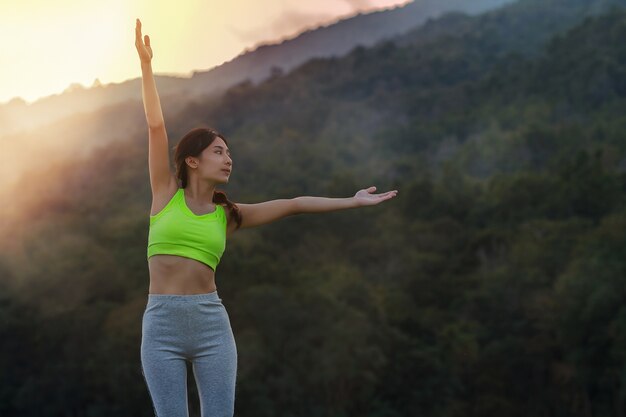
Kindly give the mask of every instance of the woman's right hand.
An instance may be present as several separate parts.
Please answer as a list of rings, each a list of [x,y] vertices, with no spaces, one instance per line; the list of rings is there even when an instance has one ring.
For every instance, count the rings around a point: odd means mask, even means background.
[[[142,41],[141,28],[141,23],[139,19],[136,19],[136,36],[135,45],[137,49],[140,59],[142,63],[150,63],[153,55],[152,49],[150,43],[150,39],[148,35],[144,35],[145,43]]]

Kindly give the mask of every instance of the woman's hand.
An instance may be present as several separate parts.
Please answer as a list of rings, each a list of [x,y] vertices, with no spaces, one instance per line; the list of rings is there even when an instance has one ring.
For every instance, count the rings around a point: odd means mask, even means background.
[[[135,28],[136,36],[135,45],[137,49],[140,59],[142,63],[147,63],[151,62],[153,55],[152,49],[150,43],[150,39],[148,35],[144,35],[145,43],[142,41],[141,28],[141,23],[139,19],[136,19],[136,30]]]
[[[383,201],[390,199],[396,196],[398,192],[397,190],[388,191],[388,192],[380,194],[372,194],[376,189],[375,185],[366,189],[359,190],[353,198],[357,202],[359,206],[366,206],[379,204]]]

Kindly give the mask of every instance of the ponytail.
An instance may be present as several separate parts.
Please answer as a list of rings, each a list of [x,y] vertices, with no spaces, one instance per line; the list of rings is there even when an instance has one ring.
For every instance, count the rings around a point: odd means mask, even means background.
[[[229,200],[224,192],[216,190],[213,195],[213,203],[220,204],[226,204],[230,212],[231,218],[235,219],[237,226],[237,230],[241,226],[242,216],[240,211],[237,205]]]

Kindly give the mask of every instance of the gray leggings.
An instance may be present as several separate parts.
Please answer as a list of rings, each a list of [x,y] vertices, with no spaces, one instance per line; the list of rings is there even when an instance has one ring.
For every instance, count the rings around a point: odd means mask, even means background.
[[[148,294],[148,300],[142,322],[141,360],[142,370],[153,405],[156,417],[188,417],[187,376],[186,360],[191,362],[200,400],[201,412],[202,417],[232,417],[234,413],[235,387],[237,368],[237,350],[227,311],[216,291],[210,293],[186,295],[164,294]]]

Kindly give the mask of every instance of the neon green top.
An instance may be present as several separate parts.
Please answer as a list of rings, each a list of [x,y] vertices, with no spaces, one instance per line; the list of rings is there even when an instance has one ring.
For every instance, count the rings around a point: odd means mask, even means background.
[[[227,218],[223,205],[217,204],[213,212],[201,215],[194,214],[188,207],[185,201],[183,188],[179,188],[173,197],[161,211],[155,215],[150,215],[150,222],[147,253],[148,258],[157,254],[163,254],[176,255],[193,259],[206,264],[215,271],[226,246],[226,236]]]

